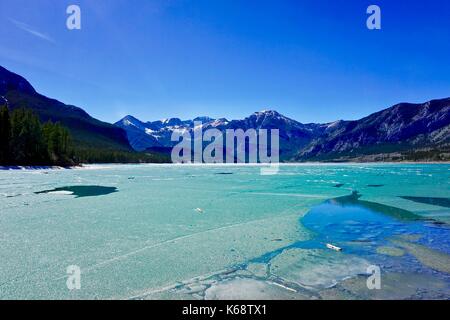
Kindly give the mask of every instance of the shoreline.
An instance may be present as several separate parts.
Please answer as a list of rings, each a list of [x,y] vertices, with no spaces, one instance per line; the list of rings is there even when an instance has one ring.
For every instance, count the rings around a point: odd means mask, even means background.
[[[335,166],[358,165],[396,165],[394,164],[403,165],[424,165],[428,164],[433,165],[450,165],[450,161],[432,161],[428,162],[422,161],[415,162],[411,161],[391,162],[382,162],[379,161],[375,162],[286,162],[274,164],[256,163],[186,163],[182,164],[178,163],[106,163],[82,164],[74,166],[62,167],[64,166],[38,166],[16,165],[0,166],[0,171],[20,171],[43,170],[77,170],[101,169],[110,168],[116,166],[122,166],[126,165],[131,166],[170,166],[179,167],[177,166],[194,167],[204,166],[207,167],[240,167],[244,166],[249,167],[284,166],[286,167],[291,166]]]
[[[17,165],[9,165],[7,166],[0,166],[0,171],[16,171],[37,170],[58,170],[67,169],[67,170],[80,168],[80,166],[71,166],[67,167],[59,166],[37,166]]]

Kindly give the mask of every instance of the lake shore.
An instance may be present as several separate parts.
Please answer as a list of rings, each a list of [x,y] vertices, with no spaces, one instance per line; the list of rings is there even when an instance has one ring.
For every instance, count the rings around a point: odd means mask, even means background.
[[[100,164],[82,164],[75,166],[69,166],[65,167],[61,166],[32,166],[16,165],[0,166],[0,171],[23,170],[54,170],[91,169],[89,170],[96,169],[109,168],[113,166],[127,165],[134,166],[140,166],[144,165],[151,166],[155,165],[160,166],[212,166],[220,167],[227,166],[236,166],[234,167],[243,166],[267,166],[271,164],[257,163],[187,163],[183,164],[173,163],[104,163]],[[374,161],[376,162],[284,162],[275,164],[281,166],[308,166],[312,165],[323,166],[334,166],[357,165],[382,165],[405,164],[415,165],[432,164],[450,164],[450,161],[429,161],[431,162],[419,161],[416,162],[412,161],[388,162]]]
[[[63,169],[69,169],[71,168],[67,168],[58,166],[0,166],[0,171],[20,170],[44,170]]]

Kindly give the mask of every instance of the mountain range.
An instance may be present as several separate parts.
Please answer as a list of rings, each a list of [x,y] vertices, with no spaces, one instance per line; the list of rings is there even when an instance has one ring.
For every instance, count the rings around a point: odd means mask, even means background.
[[[368,161],[431,160],[450,160],[450,98],[427,101],[421,104],[401,103],[358,120],[349,121],[341,120],[325,124],[315,123],[304,124],[289,118],[273,110],[266,110],[254,113],[246,118],[239,120],[215,119],[207,117],[200,117],[190,120],[183,120],[176,118],[145,122],[129,115],[118,121],[115,125],[124,129],[127,133],[128,139],[132,147],[137,151],[170,149],[176,142],[171,142],[171,133],[177,130],[183,130],[194,131],[194,121],[201,121],[203,129],[216,128],[222,131],[229,129],[279,129],[280,137],[280,158],[285,161],[347,161],[351,160]]]
[[[126,116],[115,124],[111,124],[95,119],[82,109],[47,97],[37,92],[26,79],[0,66],[0,105],[7,105],[10,110],[21,108],[31,109],[44,122],[49,120],[60,123],[69,129],[76,147],[91,150],[136,151],[148,153],[168,153],[175,143],[171,141],[171,134],[177,130],[188,130],[192,132],[196,121],[201,121],[203,129],[216,128],[222,131],[229,129],[280,129],[280,158],[285,161],[380,161],[421,160],[450,161],[450,98],[438,99],[419,104],[401,103],[358,120],[347,121],[341,120],[329,123],[303,123],[289,118],[273,110],[267,110],[256,112],[241,120],[214,119],[209,117],[198,117],[191,120],[183,120],[176,118],[144,122],[132,116]]]

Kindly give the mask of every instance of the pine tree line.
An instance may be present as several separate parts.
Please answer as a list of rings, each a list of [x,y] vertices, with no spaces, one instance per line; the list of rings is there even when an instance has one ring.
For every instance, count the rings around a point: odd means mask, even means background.
[[[11,112],[6,105],[0,108],[0,164],[5,165],[58,165],[65,166],[74,164],[69,132],[58,123],[49,122],[42,124],[39,119],[31,110],[23,109],[17,109]]]
[[[30,109],[16,109],[11,112],[6,105],[0,108],[0,165],[47,166],[47,165],[70,166],[76,165],[82,163],[165,163],[170,162],[170,157],[166,155],[155,153],[140,153],[129,151],[112,150],[108,149],[88,148],[83,147],[73,144],[69,131],[58,123],[49,122],[42,124],[37,116]]]
[[[84,148],[76,147],[74,153],[74,160],[79,163],[131,163],[135,164],[144,163],[170,163],[171,161],[169,155],[162,154],[158,153],[150,153],[138,152],[103,149]]]

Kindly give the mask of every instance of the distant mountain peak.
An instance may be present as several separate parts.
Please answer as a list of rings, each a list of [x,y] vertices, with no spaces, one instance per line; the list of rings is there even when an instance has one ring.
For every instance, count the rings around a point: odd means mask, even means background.
[[[127,121],[134,122],[134,121],[138,122],[139,121],[140,123],[140,120],[139,120],[133,116],[131,115],[127,115],[120,120],[121,121]]]
[[[419,104],[402,103],[370,115],[359,120],[350,121],[340,120],[323,124],[312,123],[304,124],[287,117],[272,109],[266,109],[256,112],[241,120],[228,120],[224,118],[215,119],[205,116],[183,121],[177,118],[171,118],[164,121],[146,122],[143,130],[134,130],[134,126],[121,122],[117,124],[128,132],[130,142],[135,149],[140,151],[155,147],[171,147],[174,143],[171,139],[171,134],[178,130],[186,130],[192,132],[197,130],[213,128],[223,131],[229,129],[278,129],[280,136],[280,155],[285,159],[292,159],[299,160],[341,157],[346,154],[357,155],[369,152],[383,152],[387,150],[400,150],[395,145],[401,145],[406,151],[408,147],[413,150],[419,146],[439,146],[450,143],[450,100],[447,98]],[[202,126],[194,127],[194,121],[202,121]],[[133,124],[143,123],[136,119]]]
[[[283,116],[280,113],[275,110],[271,109],[264,109],[260,111],[258,111],[253,113],[253,115],[262,116],[260,115],[269,116]]]
[[[278,114],[280,113],[273,109],[264,109],[259,112],[259,113],[274,114]]]
[[[286,117],[274,110],[265,110],[260,112],[256,112],[241,120],[228,120],[224,118],[215,119],[207,116],[200,116],[190,120],[181,120],[178,118],[168,118],[161,121],[143,122],[133,117],[118,121],[116,125],[126,130],[131,144],[135,150],[142,151],[150,149],[154,147],[170,147],[175,144],[171,139],[172,132],[183,130],[193,132],[201,129],[205,130],[213,128],[223,131],[223,130],[240,128],[244,130],[251,129],[259,129],[266,128],[268,129],[279,128],[283,139],[291,139],[284,144],[291,145],[300,145],[307,141],[304,137],[310,137],[312,129],[309,125],[304,125]],[[195,123],[201,121],[201,126]]]
[[[199,116],[195,118],[194,117],[193,121],[200,121],[204,123],[210,122],[216,120],[207,116]]]

